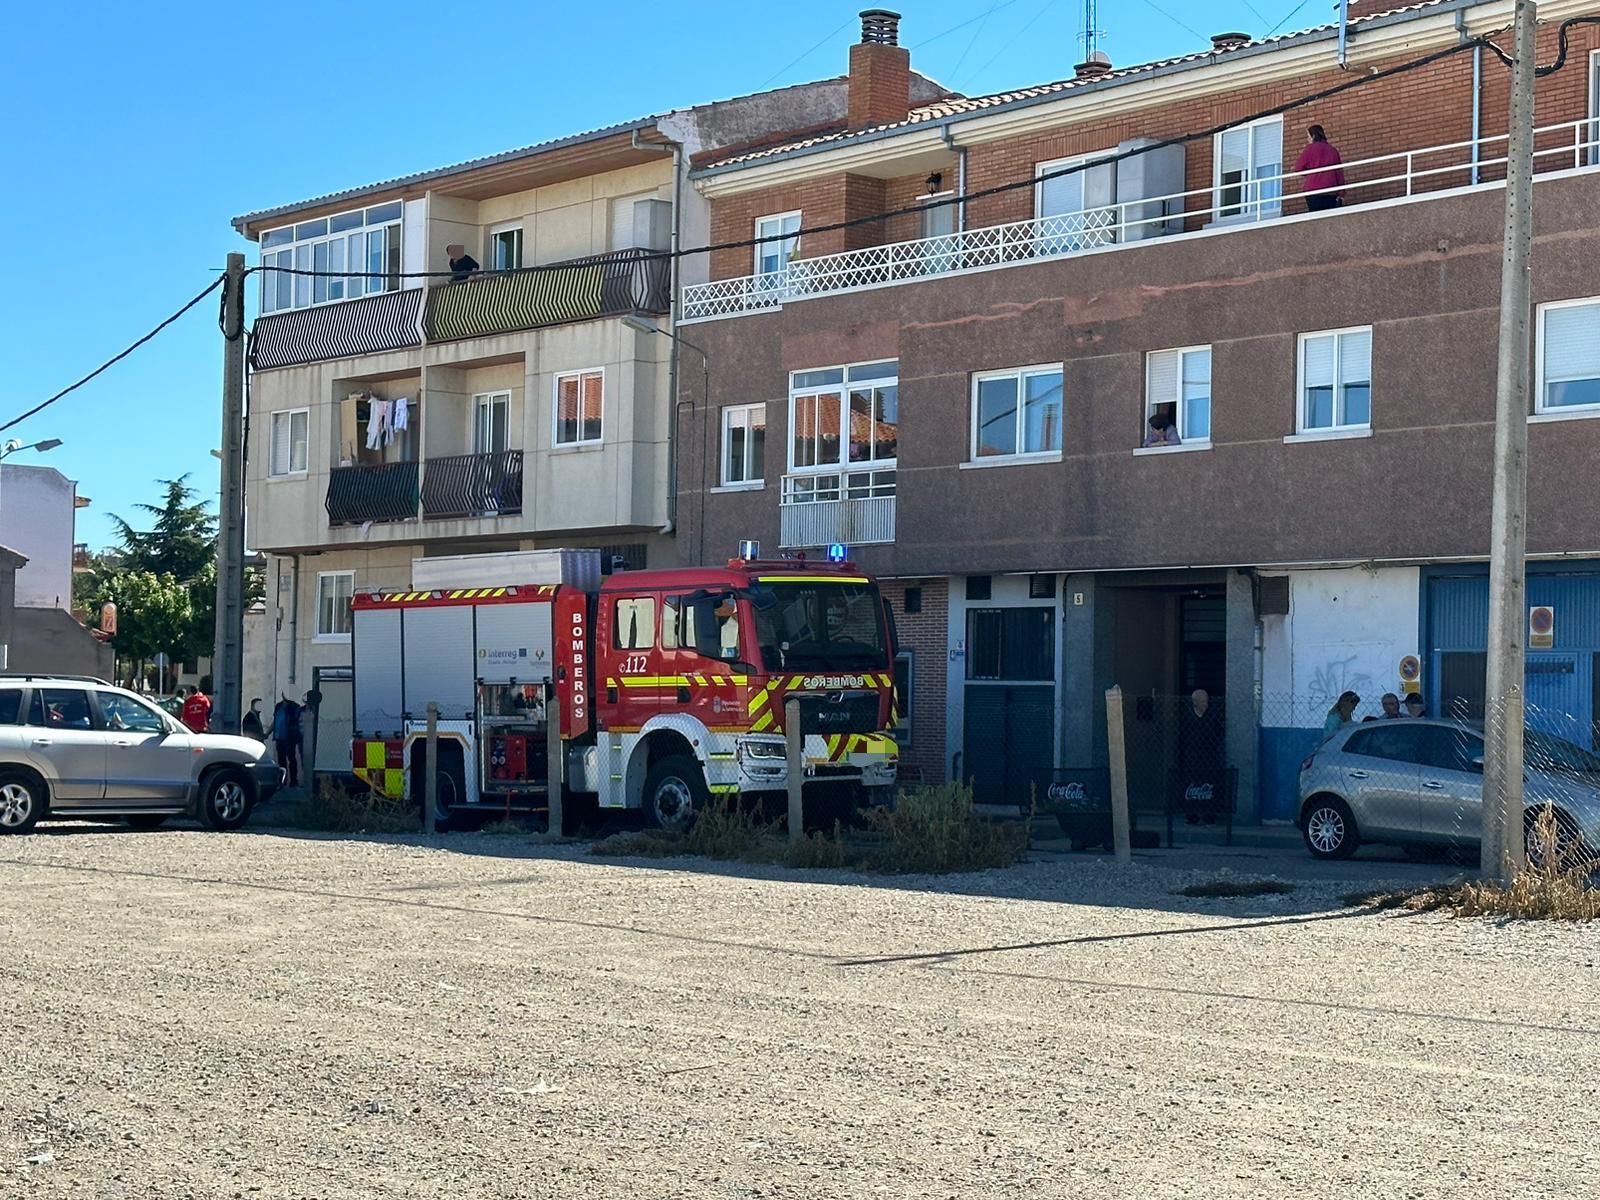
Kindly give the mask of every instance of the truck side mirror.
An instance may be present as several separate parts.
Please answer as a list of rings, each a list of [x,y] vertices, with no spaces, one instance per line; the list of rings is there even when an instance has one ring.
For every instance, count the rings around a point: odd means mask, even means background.
[[[719,598],[712,596],[703,596],[692,599],[691,608],[694,619],[694,650],[699,656],[716,660],[721,658],[720,628],[716,613]]]

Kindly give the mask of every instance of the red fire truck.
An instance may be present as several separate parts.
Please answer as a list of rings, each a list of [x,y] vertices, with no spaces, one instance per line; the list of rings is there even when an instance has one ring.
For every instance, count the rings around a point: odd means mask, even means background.
[[[548,811],[550,747],[559,745],[565,796],[610,810],[639,809],[652,826],[682,827],[712,794],[778,793],[786,789],[785,701],[802,697],[810,715],[804,744],[805,796],[872,803],[886,798],[895,781],[898,753],[892,738],[894,638],[892,614],[872,580],[848,562],[762,561],[757,546],[725,567],[621,572],[600,580],[597,557],[585,567],[582,552],[562,552],[561,581],[356,594],[353,601],[354,773],[378,792],[419,802],[424,794],[427,705],[436,703],[439,750],[436,822],[463,824],[491,813]],[[551,739],[546,717],[550,697],[558,700],[559,740]]]

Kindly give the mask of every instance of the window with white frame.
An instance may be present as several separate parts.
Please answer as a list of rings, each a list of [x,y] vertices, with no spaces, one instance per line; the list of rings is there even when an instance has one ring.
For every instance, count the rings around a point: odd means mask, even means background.
[[[1115,166],[1110,164],[1088,166],[1092,160],[1113,152],[1107,151],[1092,156],[1055,160],[1036,164],[1035,217],[1038,223],[1036,237],[1040,254],[1070,253],[1111,244],[1116,240],[1117,210],[1115,206]],[[1073,166],[1081,168],[1068,174],[1055,174]]]
[[[306,307],[399,289],[403,202],[396,201],[263,232],[260,236],[262,277],[261,311],[265,313]]]
[[[898,446],[898,362],[889,361],[796,372],[791,375],[789,464],[792,471],[836,471],[842,466],[864,469],[892,468],[896,465]]]
[[[1226,130],[1214,136],[1214,205],[1217,219],[1250,221],[1276,218],[1281,212],[1283,161],[1283,126],[1281,117],[1273,117]]]
[[[1589,64],[1589,103],[1588,110],[1589,120],[1585,137],[1587,145],[1587,154],[1585,160],[1589,165],[1600,165],[1600,49],[1591,52]]]
[[[1538,310],[1537,331],[1537,376],[1536,411],[1553,413],[1600,409],[1600,297],[1540,305]]]
[[[798,233],[801,221],[801,212],[796,211],[761,217],[755,221],[755,275],[760,276],[780,275],[785,272],[798,247]]]
[[[348,640],[352,630],[352,603],[354,588],[354,571],[319,573],[317,577],[317,620],[315,636],[317,640]]]
[[[509,450],[509,411],[511,395],[510,391],[499,391],[473,395],[473,439],[474,453],[480,455],[498,454]]]
[[[1299,341],[1299,400],[1298,433],[1310,433],[1371,428],[1371,363],[1372,329],[1368,326],[1300,335]]]
[[[720,482],[722,486],[753,486],[762,483],[764,478],[764,455],[767,416],[765,403],[727,407],[722,410],[722,445]]]
[[[1062,446],[1063,404],[1063,365],[1057,364],[975,374],[973,378],[971,452],[973,461],[1060,453]]]
[[[1178,433],[1178,439],[1167,438],[1165,444],[1207,444],[1211,436],[1211,346],[1196,346],[1149,352],[1146,365],[1145,444],[1152,445],[1153,418],[1164,428]]]
[[[554,398],[554,445],[559,446],[594,444],[602,441],[602,418],[604,383],[604,369],[559,374],[555,379]]]
[[[493,227],[489,235],[488,260],[490,269],[500,271],[520,269],[523,264],[523,228],[520,223]]]
[[[308,446],[309,408],[273,412],[271,418],[269,474],[274,478],[302,474],[308,470]]]

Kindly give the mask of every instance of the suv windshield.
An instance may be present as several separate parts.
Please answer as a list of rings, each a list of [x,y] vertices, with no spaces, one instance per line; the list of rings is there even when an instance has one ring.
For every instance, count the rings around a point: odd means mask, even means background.
[[[879,592],[874,585],[820,579],[814,582],[789,582],[761,585],[772,593],[775,603],[754,606],[757,633],[764,668],[769,671],[821,670],[867,671],[889,669]]]
[[[1524,757],[1526,766],[1546,771],[1590,773],[1600,773],[1600,757],[1568,741],[1540,731],[1526,729],[1524,741]]]

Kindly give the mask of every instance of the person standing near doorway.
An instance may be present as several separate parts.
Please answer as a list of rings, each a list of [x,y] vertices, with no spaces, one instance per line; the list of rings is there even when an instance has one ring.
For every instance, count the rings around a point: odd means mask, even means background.
[[[1325,131],[1319,123],[1308,127],[1308,141],[1294,165],[1294,173],[1303,175],[1302,188],[1307,212],[1318,212],[1340,207],[1345,180],[1340,152],[1327,140]]]
[[[301,706],[284,694],[275,708],[273,718],[273,734],[275,755],[278,765],[285,770],[287,787],[299,787],[302,731]]]
[[[1223,720],[1220,705],[1214,704],[1205,689],[1196,689],[1179,711],[1179,769],[1186,823],[1191,824],[1216,822],[1223,791],[1222,775],[1225,761]]]

